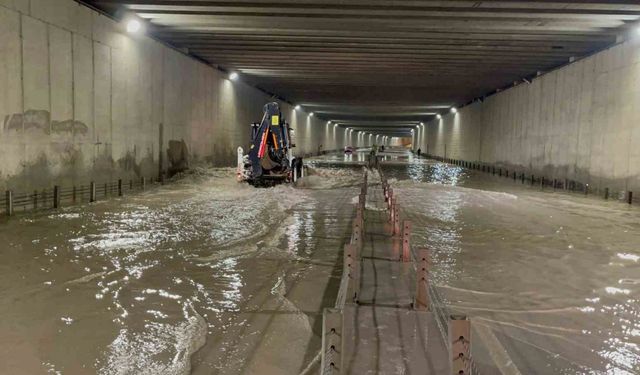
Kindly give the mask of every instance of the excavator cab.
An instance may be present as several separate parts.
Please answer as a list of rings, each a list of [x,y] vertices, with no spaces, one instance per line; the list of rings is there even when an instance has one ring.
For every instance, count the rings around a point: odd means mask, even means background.
[[[265,105],[262,121],[251,125],[251,143],[249,151],[246,155],[241,147],[238,148],[238,180],[247,182],[255,186],[272,186],[279,183],[295,181],[303,175],[302,158],[293,157],[292,150],[295,146],[292,141],[292,130],[282,115],[278,103],[273,102]]]

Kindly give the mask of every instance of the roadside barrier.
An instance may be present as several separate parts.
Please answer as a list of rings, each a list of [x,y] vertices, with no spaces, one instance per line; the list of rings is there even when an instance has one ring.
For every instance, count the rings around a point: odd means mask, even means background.
[[[412,227],[411,221],[402,219],[396,194],[381,169],[379,171],[384,194],[388,201],[389,213],[389,220],[393,235],[402,237],[402,253],[399,260],[406,262],[413,262],[416,273],[416,288],[415,286],[413,309],[433,312],[440,332],[450,354],[451,366],[451,374],[458,375],[472,374],[479,375],[479,370],[471,354],[471,322],[465,315],[453,315],[448,309],[444,300],[433,285],[429,281],[429,270],[431,262],[429,250],[424,248],[416,249],[416,256],[412,252],[410,236]],[[403,226],[401,233],[399,224],[402,220]]]
[[[19,212],[53,209],[57,209],[68,206],[84,203],[90,203],[111,197],[120,197],[126,194],[130,194],[136,191],[144,191],[147,187],[148,183],[153,184],[157,182],[152,178],[148,180],[144,177],[136,179],[131,179],[127,181],[120,179],[116,181],[107,182],[98,184],[92,181],[88,185],[84,185],[64,187],[56,185],[49,189],[35,190],[31,193],[16,193],[12,190],[6,190],[4,201],[0,200],[0,211],[4,212],[5,216],[12,216]]]
[[[528,183],[532,186],[538,185],[542,189],[564,190],[568,192],[576,193],[586,195],[594,195],[602,197],[606,200],[610,199],[612,190],[608,187],[595,188],[588,183],[584,183],[576,180],[572,180],[567,178],[561,179],[542,176],[537,177],[532,173],[528,175],[523,171],[519,171],[515,168],[510,170],[507,168],[498,167],[478,162],[473,162],[457,159],[447,158],[426,154],[424,157],[472,170],[476,170],[482,172],[507,178],[511,177],[514,182],[520,181],[523,185]],[[634,196],[633,191],[627,190],[619,190],[614,197],[623,202],[630,204],[634,204]]]

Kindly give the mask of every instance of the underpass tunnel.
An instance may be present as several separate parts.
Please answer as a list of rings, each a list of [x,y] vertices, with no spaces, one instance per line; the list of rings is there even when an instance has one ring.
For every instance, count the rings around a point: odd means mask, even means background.
[[[640,175],[640,3],[629,0],[410,1],[406,0],[0,0],[0,245],[0,374],[261,374],[327,374],[327,309],[337,309],[350,340],[335,374],[441,373],[448,360],[431,360],[426,351],[453,350],[441,317],[464,315],[471,321],[471,346],[465,374],[640,374],[640,256],[638,230]],[[411,223],[411,261],[428,248],[430,312],[417,312],[402,284],[418,295],[417,269],[386,260],[383,250],[405,234],[394,233],[396,215]],[[345,245],[351,245],[360,240],[358,286],[368,298],[338,307],[345,289]],[[355,235],[354,221],[361,220],[362,238]]]

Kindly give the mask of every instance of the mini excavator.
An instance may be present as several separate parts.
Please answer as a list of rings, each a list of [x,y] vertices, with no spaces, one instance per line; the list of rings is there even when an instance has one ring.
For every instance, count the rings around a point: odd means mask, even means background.
[[[257,187],[266,187],[285,182],[294,182],[304,175],[302,158],[293,157],[292,150],[295,145],[292,140],[292,129],[282,116],[278,103],[273,102],[265,105],[262,121],[251,125],[251,145],[248,153],[244,154],[243,147],[238,147],[238,156],[237,177],[239,182],[246,182]]]

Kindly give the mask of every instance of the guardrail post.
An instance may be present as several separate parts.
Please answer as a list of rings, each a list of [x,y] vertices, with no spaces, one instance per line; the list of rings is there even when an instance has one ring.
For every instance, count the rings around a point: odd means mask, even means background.
[[[60,187],[57,185],[54,186],[53,199],[53,207],[54,209],[58,209],[60,206]]]
[[[401,258],[403,262],[411,262],[411,251],[410,240],[412,225],[411,221],[406,220],[403,222],[402,243],[402,258]]]
[[[392,225],[394,224],[395,214],[395,210],[396,198],[391,196],[389,200],[389,221]],[[392,227],[392,231],[393,233],[393,229]]]
[[[118,182],[118,196],[123,196],[122,179],[119,179]]]
[[[470,352],[470,339],[471,327],[470,322],[465,315],[451,315],[448,328],[448,332],[450,347],[450,358],[452,362],[452,374],[457,375],[463,375],[470,374],[471,363]]]
[[[633,202],[633,192],[631,191],[629,191],[627,196],[627,200],[628,204],[632,204]]]
[[[353,230],[351,243],[357,247],[358,249],[362,249],[363,242],[362,239],[362,231],[357,219],[356,219],[353,224],[352,229]]]
[[[413,308],[422,311],[428,311],[430,302],[429,301],[428,293],[429,283],[428,277],[430,258],[429,250],[425,248],[421,248],[417,250],[417,259],[416,290],[416,294]]]
[[[604,193],[604,199],[607,200],[609,199],[609,188],[605,188]]]
[[[77,187],[74,185],[72,189],[72,202],[74,205],[77,201]]]
[[[394,236],[401,235],[400,218],[398,206],[395,198],[394,200],[393,209],[392,207],[393,212],[392,233]]]
[[[133,190],[133,180],[130,180],[129,183],[129,190]]]
[[[144,190],[145,190],[146,184],[146,179],[147,178],[143,177],[141,179],[141,189]]]
[[[359,252],[357,246],[350,244],[346,244],[344,247],[344,272],[347,272],[348,281],[349,281],[347,288],[347,301],[352,302],[357,301],[359,290],[360,269],[359,256]]]
[[[321,375],[333,375],[342,374],[342,356],[343,350],[342,346],[343,340],[343,322],[342,311],[335,309],[325,308],[323,312],[322,348],[321,359]]]
[[[95,182],[92,181],[90,184],[90,202],[95,202],[96,200],[96,186]]]
[[[7,190],[5,196],[5,207],[6,215],[11,217],[14,213],[13,198],[13,193],[11,190]]]

